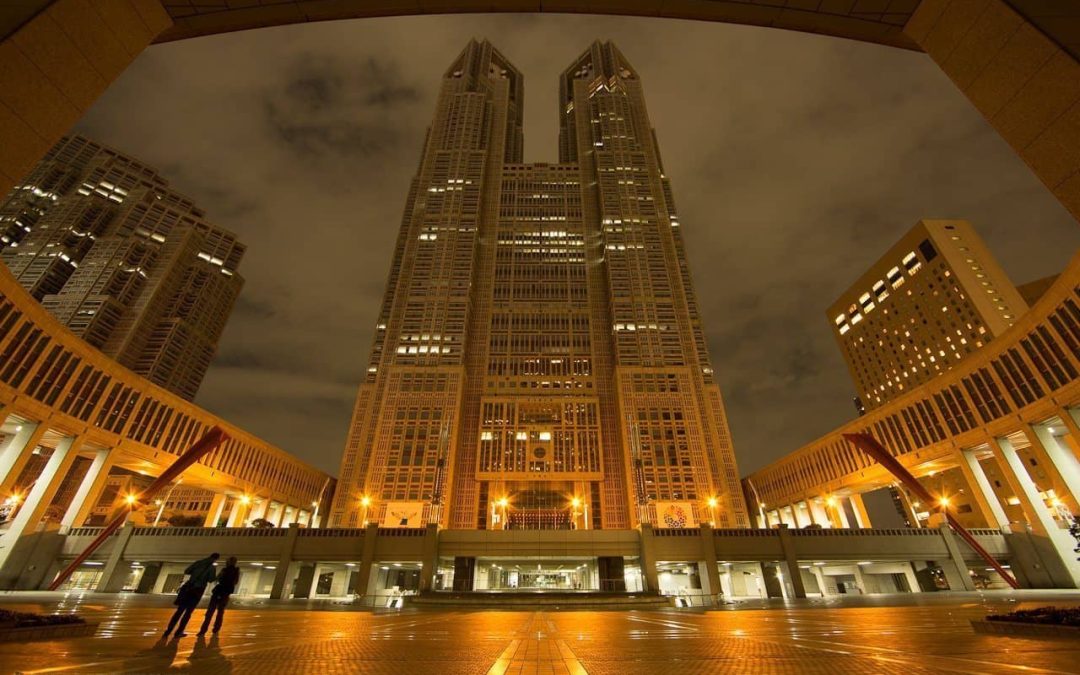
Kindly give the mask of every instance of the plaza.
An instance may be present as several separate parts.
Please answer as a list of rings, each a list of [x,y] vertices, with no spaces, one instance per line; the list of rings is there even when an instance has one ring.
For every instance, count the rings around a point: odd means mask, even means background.
[[[986,614],[1043,604],[1080,605],[1080,593],[1024,591],[847,597],[796,601],[752,601],[728,605],[717,611],[657,609],[626,611],[564,610],[530,611],[454,608],[440,610],[350,611],[351,605],[320,601],[272,601],[238,598],[228,614],[221,635],[208,641],[190,637],[170,642],[157,642],[172,607],[167,599],[129,595],[39,593],[0,596],[0,608],[43,611],[78,611],[90,621],[100,622],[96,636],[63,641],[5,645],[0,652],[0,672],[44,673],[85,672],[295,673],[299,672],[432,673],[617,673],[632,675],[676,670],[687,673],[1072,673],[1080,656],[1080,641],[1018,638],[975,634],[968,622]]]

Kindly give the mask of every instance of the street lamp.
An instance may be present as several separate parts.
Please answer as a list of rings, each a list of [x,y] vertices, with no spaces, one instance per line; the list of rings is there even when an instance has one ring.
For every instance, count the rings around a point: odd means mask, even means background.
[[[368,518],[368,510],[371,503],[370,497],[365,495],[361,497],[360,503],[363,509],[362,516],[362,526],[366,527]]]
[[[504,496],[498,500],[497,504],[501,508],[502,512],[501,516],[502,520],[502,529],[507,529],[508,522],[507,521],[507,509],[509,502],[508,498]]]
[[[718,504],[718,501],[716,497],[710,497],[707,502],[710,509],[710,519],[711,517],[710,525],[715,528],[716,525],[716,515],[715,510]]]

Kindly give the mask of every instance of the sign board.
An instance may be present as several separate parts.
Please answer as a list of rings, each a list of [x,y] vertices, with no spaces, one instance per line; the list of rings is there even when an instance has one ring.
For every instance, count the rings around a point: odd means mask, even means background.
[[[692,502],[680,501],[678,502],[656,502],[656,511],[657,517],[654,526],[659,529],[670,529],[691,528],[697,526],[693,511]]]
[[[420,528],[424,527],[423,517],[425,502],[390,502],[386,504],[386,509],[381,528]]]

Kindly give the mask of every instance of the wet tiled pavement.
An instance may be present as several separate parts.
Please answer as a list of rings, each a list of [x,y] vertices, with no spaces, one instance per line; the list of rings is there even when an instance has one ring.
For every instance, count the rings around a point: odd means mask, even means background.
[[[1047,640],[974,634],[968,621],[992,612],[1045,604],[1080,605],[1079,594],[988,593],[978,594],[861,597],[774,604],[755,602],[724,610],[572,611],[414,610],[390,613],[355,611],[338,604],[242,602],[227,614],[221,636],[201,641],[194,636],[165,642],[158,640],[172,609],[168,598],[124,595],[0,595],[0,606],[12,609],[77,611],[100,625],[95,637],[0,645],[0,672],[51,673],[279,673],[470,674],[593,673],[597,674],[792,673],[1075,673],[1080,663],[1080,640]],[[196,629],[203,613],[198,610],[188,630]]]

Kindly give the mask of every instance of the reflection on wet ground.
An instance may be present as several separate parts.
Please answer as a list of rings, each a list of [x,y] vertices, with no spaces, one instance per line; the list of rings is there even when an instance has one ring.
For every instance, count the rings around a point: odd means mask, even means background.
[[[76,611],[100,625],[94,637],[2,645],[0,649],[0,672],[51,673],[306,673],[395,673],[451,675],[457,673],[616,673],[622,675],[675,672],[684,673],[1071,673],[1080,661],[1080,640],[1025,639],[974,634],[968,620],[993,612],[1043,604],[1080,605],[1080,593],[1019,593],[889,595],[796,602],[754,602],[720,610],[576,611],[407,610],[399,612],[321,611],[318,605],[241,601],[227,613],[222,635],[163,640],[159,637],[173,609],[168,598],[125,595],[3,594],[0,599],[2,607],[35,611]],[[200,608],[191,621],[196,627],[203,614]],[[348,610],[337,603],[322,609]]]

